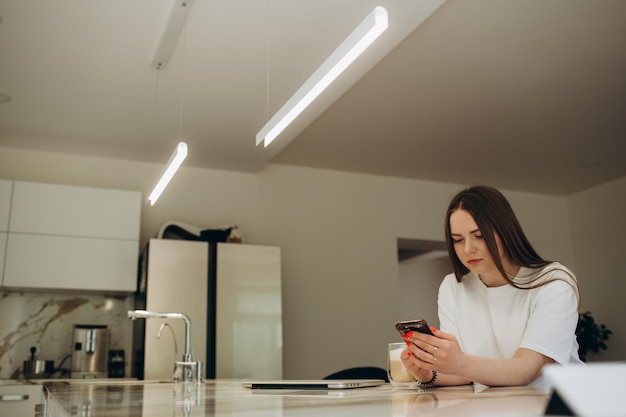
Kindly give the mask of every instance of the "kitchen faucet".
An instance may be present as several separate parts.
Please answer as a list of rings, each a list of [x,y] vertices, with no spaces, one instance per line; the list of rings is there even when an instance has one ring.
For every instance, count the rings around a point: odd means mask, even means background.
[[[176,368],[181,367],[184,369],[183,376],[183,380],[187,382],[193,380],[193,370],[196,369],[197,379],[200,383],[202,379],[202,362],[194,362],[191,353],[191,320],[185,313],[163,312],[159,312],[143,310],[128,310],[128,317],[134,320],[138,318],[142,318],[146,319],[150,318],[183,319],[185,322],[186,327],[185,334],[185,351],[182,358],[182,361],[175,361]]]
[[[177,362],[176,358],[178,357],[178,349],[176,335],[172,327],[169,323],[165,322],[160,325],[160,326],[158,331],[156,335],[156,339],[159,340],[161,336],[164,329],[168,328],[172,336],[174,347],[174,362]],[[173,377],[174,381],[180,380],[180,376],[182,375],[182,371],[179,367],[175,365],[173,372]]]

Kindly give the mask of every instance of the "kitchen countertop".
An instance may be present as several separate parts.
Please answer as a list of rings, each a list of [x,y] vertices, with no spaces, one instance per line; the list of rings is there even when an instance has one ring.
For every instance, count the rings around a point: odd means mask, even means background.
[[[285,417],[334,416],[384,417],[411,416],[479,416],[493,415],[542,416],[549,397],[548,390],[529,387],[508,387],[490,388],[475,393],[473,386],[449,387],[438,387],[427,390],[398,390],[387,384],[379,387],[348,390],[254,390],[243,388],[238,380],[216,380],[199,384],[150,381],[123,381],[107,384],[52,382],[44,384],[48,417],[66,417],[78,415],[93,417],[108,416],[140,417],[183,416],[236,416],[251,417],[280,416]]]
[[[137,378],[105,378],[81,379],[77,378],[73,379],[69,378],[57,378],[35,379],[26,379],[22,378],[16,379],[10,379],[0,379],[0,386],[13,385],[41,385],[45,383],[58,382],[76,383],[97,384],[115,384],[121,382],[138,382]]]

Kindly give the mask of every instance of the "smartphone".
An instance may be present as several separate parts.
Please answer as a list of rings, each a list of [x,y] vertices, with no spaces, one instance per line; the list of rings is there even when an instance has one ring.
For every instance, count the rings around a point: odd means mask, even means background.
[[[395,324],[396,329],[403,335],[407,332],[411,331],[415,332],[419,332],[427,334],[434,335],[430,329],[430,327],[426,321],[422,319],[415,320],[405,321],[400,321]]]

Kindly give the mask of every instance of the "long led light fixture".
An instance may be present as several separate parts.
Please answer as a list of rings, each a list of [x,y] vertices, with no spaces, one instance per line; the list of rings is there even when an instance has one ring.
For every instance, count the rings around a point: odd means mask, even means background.
[[[168,61],[172,51],[176,44],[179,35],[184,25],[187,13],[193,2],[193,0],[176,0],[170,12],[170,14],[158,45],[153,58],[152,65],[154,68],[159,69],[163,67]]]
[[[256,135],[256,146],[263,141],[265,148],[324,90],[371,44],[388,28],[388,15],[385,8],[377,6],[326,60],[296,92],[263,127]]]
[[[186,157],[188,152],[186,142],[179,142],[174,152],[170,158],[163,173],[148,198],[151,206],[154,205],[168,184]]]

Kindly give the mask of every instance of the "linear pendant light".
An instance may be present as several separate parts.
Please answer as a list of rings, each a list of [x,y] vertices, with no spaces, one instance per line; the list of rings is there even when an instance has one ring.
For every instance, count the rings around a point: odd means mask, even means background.
[[[256,135],[256,146],[263,142],[266,147],[331,83],[370,45],[388,28],[388,15],[385,8],[377,6],[326,60],[296,92],[277,112]]]
[[[186,157],[188,152],[186,142],[179,142],[174,152],[170,158],[163,173],[148,198],[151,206],[155,204],[158,199]]]
[[[194,0],[176,0],[172,8],[153,58],[152,65],[154,68],[159,69],[163,67],[169,60],[171,53],[175,46],[180,33],[185,23],[187,14]]]

